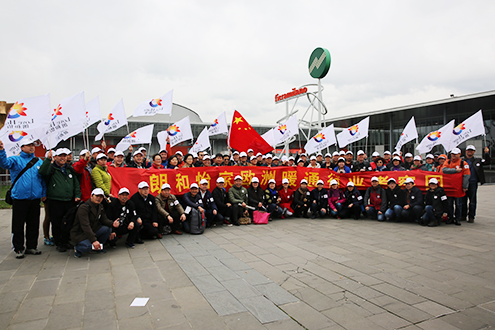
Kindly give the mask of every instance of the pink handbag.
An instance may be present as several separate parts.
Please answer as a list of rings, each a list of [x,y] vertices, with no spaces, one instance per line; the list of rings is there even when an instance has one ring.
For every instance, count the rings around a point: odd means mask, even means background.
[[[269,219],[269,214],[268,212],[260,211],[255,210],[253,213],[253,222],[256,224],[267,224]]]

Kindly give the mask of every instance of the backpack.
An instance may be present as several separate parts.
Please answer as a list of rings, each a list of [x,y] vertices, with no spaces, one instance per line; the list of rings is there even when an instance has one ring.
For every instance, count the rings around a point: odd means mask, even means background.
[[[61,224],[61,234],[64,239],[63,241],[70,241],[70,232],[73,226],[74,220],[78,209],[80,205],[84,204],[85,203],[81,201],[75,206],[68,210],[66,214],[63,216]]]
[[[195,209],[191,209],[190,224],[190,234],[196,235],[203,234],[203,233],[205,229],[205,218],[204,213],[202,213]]]

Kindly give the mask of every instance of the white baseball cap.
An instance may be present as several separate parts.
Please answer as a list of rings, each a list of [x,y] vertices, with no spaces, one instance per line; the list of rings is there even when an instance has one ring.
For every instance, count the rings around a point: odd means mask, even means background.
[[[476,151],[476,149],[474,145],[468,145],[466,148],[466,150],[471,150]]]
[[[143,153],[143,151],[146,152],[146,148],[142,147],[141,146],[138,150],[142,151]]]
[[[330,157],[331,159],[332,155],[330,153],[326,153],[325,156],[325,158]]]
[[[257,159],[257,157],[253,155],[253,156],[250,157],[250,161],[254,160],[252,159]]]
[[[317,160],[316,155],[315,157],[314,155],[310,157],[310,160]]]
[[[309,182],[305,179],[302,179],[300,182],[300,184],[304,184],[303,183],[307,184]]]
[[[240,153],[240,157],[247,157],[247,153],[243,151],[243,152]]]
[[[323,185],[324,184],[323,180],[318,180],[317,183],[317,185],[322,184]]]
[[[394,162],[396,160],[401,161],[401,158],[397,156],[394,156],[393,159]]]
[[[353,152],[349,150],[345,153],[345,155],[349,154],[353,155]]]
[[[264,155],[262,155],[262,159],[266,159],[266,156]]]
[[[341,157],[339,157],[338,160],[338,162],[343,161],[345,162],[345,158]]]
[[[112,147],[113,148],[109,148],[107,151],[107,155],[108,154],[112,152],[114,152],[115,154],[116,150],[116,149]]]
[[[102,151],[99,147],[95,147],[91,150],[91,154],[97,153]]]
[[[209,183],[208,180],[204,179],[201,179],[199,183],[200,185],[204,184],[208,184]]]
[[[394,150],[393,155],[400,155],[400,152],[399,151],[395,151]],[[385,153],[384,152],[384,154],[385,154]]]
[[[380,155],[380,153],[376,151],[372,153],[372,157],[379,157]]]
[[[196,188],[200,189],[199,188],[197,183],[193,183],[190,185],[190,189]]]
[[[415,184],[414,183],[414,180],[410,177],[408,177],[404,182],[404,184],[411,183]]]
[[[218,183],[225,183],[225,179],[222,177],[218,177],[216,181]]]
[[[260,183],[259,182],[259,179],[257,177],[253,177],[251,180],[251,183],[256,182]]]
[[[417,155],[415,156],[414,156],[413,160],[416,161],[416,160],[421,161],[421,159],[422,161],[421,156]],[[425,157],[428,158],[428,157],[429,156]]]
[[[435,184],[438,184],[438,180],[436,178],[432,178],[429,180],[429,184],[433,184],[431,183]]]
[[[166,183],[164,183],[161,188],[161,190],[167,189],[171,189],[171,188],[170,184]]]
[[[129,194],[130,193],[128,189],[124,187],[120,189],[118,193],[119,195],[125,193]]]
[[[253,149],[251,149],[251,148],[247,150],[247,153],[252,152],[254,152]]]
[[[285,156],[282,156],[281,161],[282,159],[282,163],[283,162],[289,161],[288,160],[287,156],[283,155]]]
[[[363,155],[366,153],[362,150],[359,150],[357,153],[357,155]]]
[[[241,175],[236,175],[234,179],[234,181],[238,180],[242,180],[243,179]]]
[[[177,155],[178,154],[182,156],[183,156],[183,154],[180,150],[175,153]]]
[[[283,184],[287,183],[288,185],[289,181],[287,178],[283,178],[282,180],[282,184]]]
[[[371,182],[374,181],[379,181],[378,177],[375,176],[371,178]]]
[[[300,156],[302,157],[303,156],[307,156],[306,153],[301,153]]]
[[[338,181],[336,179],[332,179],[330,183],[330,185],[334,185],[337,184],[338,186]]]
[[[233,154],[234,155],[239,154],[239,152],[238,151],[234,151]]]
[[[203,160],[210,160],[210,156],[208,155],[204,155]]]
[[[298,163],[303,162],[304,164],[304,160],[301,158],[299,158],[297,162]]]
[[[332,156],[339,156],[339,152],[337,151],[336,151],[332,153]]]
[[[428,158],[434,159],[434,155],[433,154],[429,154],[425,157]]]
[[[295,158],[292,156],[291,156],[287,159],[289,160],[293,160],[294,162]]]
[[[21,147],[27,145],[34,143],[37,140],[26,139],[22,139],[20,145]]]
[[[149,189],[149,184],[147,182],[143,181],[138,184],[138,188],[140,189],[148,187]]]
[[[455,149],[452,149],[451,153],[454,154],[460,154],[461,152],[462,151],[458,148],[453,148]]]
[[[386,151],[385,150],[384,155],[389,154],[387,155],[391,155],[391,152],[390,151]]]
[[[405,156],[405,158],[413,157],[414,156],[410,153],[406,153]]]
[[[321,152],[319,152],[315,155],[318,157],[319,156],[323,156]]]
[[[71,150],[67,148],[63,148],[66,152],[67,155],[72,154],[72,151]]]
[[[108,158],[105,154],[101,153],[102,154],[98,154],[98,157],[97,155],[96,160],[98,160],[104,158],[108,159]]]
[[[142,151],[138,149],[139,150],[134,151],[133,156],[135,156],[139,154],[143,155]]]
[[[256,157],[263,156],[259,151],[256,155]]]
[[[396,183],[396,180],[393,178],[389,178],[391,179],[388,179],[387,183],[393,182]]]
[[[102,189],[100,188],[96,188],[92,191],[91,195],[104,195],[104,193]]]
[[[79,153],[80,156],[84,155],[88,152],[90,151],[88,149],[84,149],[80,151],[82,152]]]
[[[274,156],[273,159],[273,160],[277,160],[280,158],[278,156]]]
[[[54,154],[55,156],[59,156],[63,154],[66,154],[67,156],[67,153],[65,149],[66,148],[60,148],[56,150]],[[98,160],[98,157],[97,158]]]
[[[273,179],[270,179],[268,182],[268,184],[273,183],[277,184],[275,183],[277,182]]]
[[[348,188],[350,186],[354,186],[354,183],[351,181],[350,180],[347,184]]]
[[[265,157],[268,158],[272,158],[272,156],[269,152],[269,154],[266,154]]]
[[[124,156],[124,153],[121,151],[116,151],[114,155],[114,157],[120,156]]]
[[[340,154],[341,156],[346,154],[344,150],[342,150],[339,152],[339,156]]]

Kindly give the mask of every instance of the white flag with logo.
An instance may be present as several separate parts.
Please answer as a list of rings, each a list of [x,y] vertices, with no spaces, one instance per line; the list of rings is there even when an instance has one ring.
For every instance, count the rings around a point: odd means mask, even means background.
[[[211,147],[210,144],[208,128],[206,127],[205,127],[200,134],[197,139],[195,143],[189,151],[190,153],[194,152],[197,153]]]
[[[218,116],[209,128],[208,131],[210,136],[221,134],[227,134],[229,130],[228,129],[226,118],[226,112],[224,112]]]
[[[311,154],[321,150],[330,146],[336,143],[335,133],[333,124],[326,127],[310,139],[306,144],[304,148],[307,154]]]
[[[188,116],[170,126],[166,131],[170,140],[170,146],[172,147],[184,141],[193,139],[193,136],[191,128],[189,116]],[[160,146],[166,146],[166,140],[167,136],[165,136],[159,132],[160,137],[156,136],[159,140]]]
[[[86,121],[85,119],[84,129],[101,120],[102,116],[101,115],[99,100],[99,96],[97,96],[97,97],[90,101],[86,104]]]
[[[445,147],[446,150],[449,150],[450,146],[450,142],[453,134],[454,122],[456,120],[451,120],[448,124],[435,131],[430,132],[429,134],[425,136],[421,142],[416,148],[419,152],[419,153],[423,154],[428,152],[435,146],[441,144]]]
[[[127,124],[127,119],[122,98],[114,107],[107,117],[101,120],[97,127],[99,134],[95,137],[95,141],[101,140],[104,134],[114,131],[123,126]]]
[[[279,125],[275,128],[274,128],[273,132],[275,144],[276,145],[283,143],[291,137],[299,133],[298,128],[298,124],[296,115],[292,115],[286,122]]]
[[[368,136],[369,122],[369,117],[365,118],[358,123],[354,125],[343,130],[341,133],[337,134],[337,138],[338,142],[340,148],[344,148],[347,145],[362,139]]]
[[[416,128],[414,116],[413,116],[407,124],[404,129],[395,148],[396,150],[400,151],[403,145],[410,141],[411,141],[418,138],[417,130]]]
[[[57,146],[58,143],[82,132],[86,118],[84,91],[72,96],[64,99],[60,101],[51,114],[51,122],[43,137],[42,142],[46,149],[51,149]]]
[[[44,137],[47,128],[50,124],[51,115],[50,106],[50,94],[18,100],[10,109],[5,120],[4,126],[0,129],[0,139],[4,144],[4,148],[8,157],[9,156],[17,155],[21,152],[20,143],[27,140],[34,141]]]
[[[262,135],[261,136],[269,145],[273,147],[277,144],[275,144],[275,139],[274,128],[271,129]]]
[[[449,151],[456,147],[463,142],[470,139],[480,135],[486,135],[485,130],[483,118],[482,110],[480,110],[468,118],[460,124],[453,129],[453,133],[451,143],[448,149]]]
[[[115,149],[118,151],[124,151],[128,149],[130,145],[139,144],[149,144],[151,143],[154,124],[152,124],[140,128],[132,132],[127,135],[116,145]]]
[[[173,89],[159,98],[155,98],[149,99],[140,104],[134,111],[133,117],[144,116],[153,116],[156,114],[167,114],[171,115],[172,111],[173,97]]]

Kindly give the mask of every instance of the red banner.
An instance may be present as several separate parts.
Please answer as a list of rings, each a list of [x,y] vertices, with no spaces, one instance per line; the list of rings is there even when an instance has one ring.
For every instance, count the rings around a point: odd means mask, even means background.
[[[204,167],[180,169],[176,170],[170,169],[157,170],[153,169],[118,168],[109,167],[108,171],[112,177],[112,186],[111,191],[113,195],[117,196],[119,189],[126,186],[133,195],[137,190],[138,183],[145,180],[150,186],[150,193],[156,196],[160,192],[162,184],[167,183],[171,186],[172,194],[181,195],[189,191],[189,186],[193,183],[198,183],[202,179],[206,179],[210,182],[209,189],[213,190],[216,186],[216,179],[222,176],[225,180],[225,187],[227,191],[233,184],[234,178],[237,174],[243,177],[243,186],[248,187],[252,177],[256,176],[260,181],[261,188],[265,189],[270,179],[274,179],[279,187],[283,178],[288,178],[291,188],[297,188],[301,179],[307,179],[309,189],[315,188],[318,180],[324,180],[324,188],[329,188],[331,179],[336,179],[339,183],[339,188],[344,189],[349,181],[353,182],[358,190],[364,190],[371,185],[371,178],[377,175],[380,185],[386,188],[387,182],[390,178],[396,179],[398,184],[402,187],[406,178],[414,178],[416,186],[424,192],[428,189],[428,181],[432,178],[437,178],[440,186],[444,188],[448,196],[459,197],[465,196],[462,187],[462,173],[444,175],[435,172],[419,171],[377,172],[356,172],[345,174],[339,174],[329,169],[313,169],[302,167],[277,167],[273,168],[257,167],[221,166],[223,167]]]

